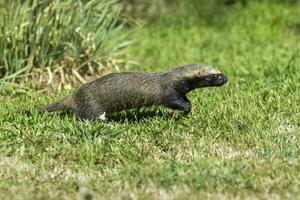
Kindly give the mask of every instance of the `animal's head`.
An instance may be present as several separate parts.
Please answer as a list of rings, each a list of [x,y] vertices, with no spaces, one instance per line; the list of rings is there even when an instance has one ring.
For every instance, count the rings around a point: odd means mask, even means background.
[[[217,86],[221,86],[225,84],[228,80],[226,76],[222,73],[219,71],[208,65],[200,64],[195,64],[191,65],[188,65],[179,67],[171,70],[170,73],[174,77],[178,77],[186,81],[191,84],[192,88],[212,87]]]

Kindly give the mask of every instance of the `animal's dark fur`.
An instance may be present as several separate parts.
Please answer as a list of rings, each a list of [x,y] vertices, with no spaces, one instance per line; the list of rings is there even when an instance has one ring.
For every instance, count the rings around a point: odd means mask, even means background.
[[[211,67],[207,65],[194,64],[179,67],[163,73],[140,73],[136,72],[116,73],[108,74],[82,86],[76,93],[50,105],[45,109],[50,112],[67,109],[72,109],[77,117],[91,120],[95,119],[105,112],[108,113],[128,109],[154,105],[162,105],[173,109],[185,111],[185,113],[189,113],[191,109],[191,104],[185,95],[190,91],[197,88],[215,86],[221,86],[227,82],[226,76]]]

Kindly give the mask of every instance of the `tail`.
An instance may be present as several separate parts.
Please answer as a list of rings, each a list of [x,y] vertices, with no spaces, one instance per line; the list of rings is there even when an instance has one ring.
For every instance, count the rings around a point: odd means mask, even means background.
[[[68,96],[62,99],[47,106],[43,108],[40,109],[42,110],[46,110],[44,111],[52,112],[61,110],[65,110],[71,108],[75,107],[74,106],[74,99],[73,95],[69,96]]]

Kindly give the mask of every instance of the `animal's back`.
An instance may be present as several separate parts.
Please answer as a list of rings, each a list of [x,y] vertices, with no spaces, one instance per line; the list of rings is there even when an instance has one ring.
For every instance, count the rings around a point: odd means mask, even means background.
[[[164,84],[162,78],[161,79],[162,73],[114,73],[99,78],[92,82],[81,87],[75,95],[75,99],[79,112],[95,112],[99,113],[99,111],[110,112],[150,105],[157,105],[161,103],[162,96],[164,93]],[[88,107],[90,109],[87,111]]]

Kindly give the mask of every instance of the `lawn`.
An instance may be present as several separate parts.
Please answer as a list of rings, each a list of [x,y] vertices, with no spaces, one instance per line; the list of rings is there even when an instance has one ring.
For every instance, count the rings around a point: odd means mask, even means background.
[[[165,108],[153,108],[116,113],[107,121],[88,122],[77,120],[73,115],[40,113],[36,110],[36,106],[49,103],[73,91],[65,91],[55,95],[48,95],[34,91],[7,89],[0,94],[0,199],[73,199],[77,197],[101,199],[227,199],[300,199],[300,193],[300,23],[300,5],[277,3],[261,3],[253,2],[244,6],[237,4],[223,8],[216,9],[217,12],[204,14],[192,6],[188,9],[171,10],[143,26],[130,31],[135,42],[126,51],[126,59],[139,64],[129,64],[120,71],[163,71],[180,64],[197,63],[209,63],[229,77],[229,83],[219,88],[208,88],[192,91],[188,96],[193,105],[192,111],[187,117]],[[26,108],[31,109],[32,115],[26,115],[17,111]]]

